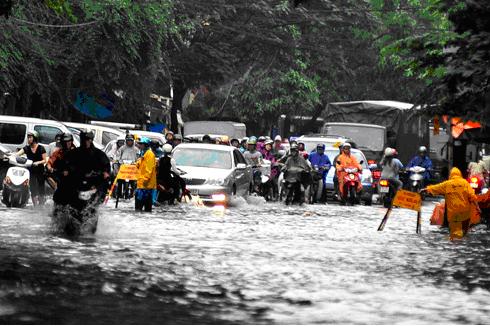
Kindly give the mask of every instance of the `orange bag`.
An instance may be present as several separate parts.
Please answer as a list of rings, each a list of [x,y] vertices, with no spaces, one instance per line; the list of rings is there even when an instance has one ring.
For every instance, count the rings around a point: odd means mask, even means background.
[[[433,225],[443,225],[444,217],[445,206],[445,202],[443,201],[441,202],[436,204],[434,210],[430,219],[430,224]]]

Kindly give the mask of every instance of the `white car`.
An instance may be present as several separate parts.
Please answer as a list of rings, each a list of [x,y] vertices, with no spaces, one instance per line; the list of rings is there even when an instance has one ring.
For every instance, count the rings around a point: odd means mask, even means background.
[[[204,202],[215,203],[228,203],[232,195],[244,195],[248,194],[252,181],[252,171],[251,167],[247,165],[245,159],[238,149],[231,146],[210,144],[194,143],[184,143],[173,149],[173,156],[179,169],[186,173],[180,176],[185,180],[187,187],[193,196],[198,195]]]

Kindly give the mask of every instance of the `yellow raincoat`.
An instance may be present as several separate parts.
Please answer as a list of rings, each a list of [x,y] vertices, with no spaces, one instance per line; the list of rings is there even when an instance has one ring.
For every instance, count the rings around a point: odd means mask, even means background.
[[[138,189],[156,189],[157,184],[156,177],[156,158],[152,150],[148,149],[145,153],[136,163],[138,169],[137,186]]]
[[[427,192],[433,195],[444,195],[451,237],[452,238],[462,238],[467,232],[475,203],[477,198],[473,190],[467,181],[463,179],[461,171],[457,168],[452,168],[450,175],[449,180],[435,185],[427,186]]]

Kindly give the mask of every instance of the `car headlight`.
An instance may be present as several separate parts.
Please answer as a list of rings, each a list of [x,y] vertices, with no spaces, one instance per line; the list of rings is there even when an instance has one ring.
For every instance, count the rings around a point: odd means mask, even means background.
[[[205,184],[209,185],[220,186],[224,185],[225,181],[225,179],[221,178],[211,178],[206,180]]]

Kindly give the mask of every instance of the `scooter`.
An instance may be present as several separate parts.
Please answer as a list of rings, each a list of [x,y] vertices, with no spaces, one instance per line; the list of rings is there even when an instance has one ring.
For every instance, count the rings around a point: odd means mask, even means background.
[[[424,184],[424,174],[426,170],[425,168],[419,166],[415,166],[415,167],[408,168],[411,173],[409,177],[410,191],[415,192],[419,192],[424,187],[423,182]]]
[[[395,187],[390,180],[386,179],[380,179],[378,186],[379,200],[384,204],[382,205],[386,208],[390,208],[392,204],[393,199],[396,193],[396,189]]]
[[[322,193],[323,189],[323,181],[324,169],[320,168],[316,165],[315,164],[311,173],[312,173],[312,182],[310,186],[308,188],[308,201],[311,205],[318,201],[317,200],[318,196],[318,192]]]
[[[257,186],[257,194],[263,197],[268,201],[272,200],[274,196],[273,195],[273,189],[274,185],[271,176],[272,172],[271,171],[272,166],[270,161],[264,160],[260,167],[255,171],[254,176],[254,182]]]
[[[358,169],[354,167],[348,167],[343,170],[347,173],[344,176],[344,196],[343,201],[348,202],[352,205],[360,203],[360,197],[357,192],[357,189],[360,182],[360,178]]]
[[[108,185],[101,173],[92,172],[83,176],[76,186],[70,192],[67,205],[62,205],[56,204],[53,215],[55,227],[60,231],[70,236],[76,236],[82,234],[94,234],[97,228],[98,219],[97,208],[103,201]]]
[[[22,208],[26,206],[29,198],[29,189],[30,173],[28,169],[32,166],[33,162],[24,157],[19,157],[11,154],[8,159],[11,166],[7,171],[7,173],[3,181],[2,202],[8,207],[13,207]]]
[[[303,169],[299,168],[292,168],[284,171],[284,187],[286,199],[285,202],[286,205],[289,205],[295,202],[301,205],[305,202],[305,190],[302,182],[303,178],[303,174],[307,172]]]

